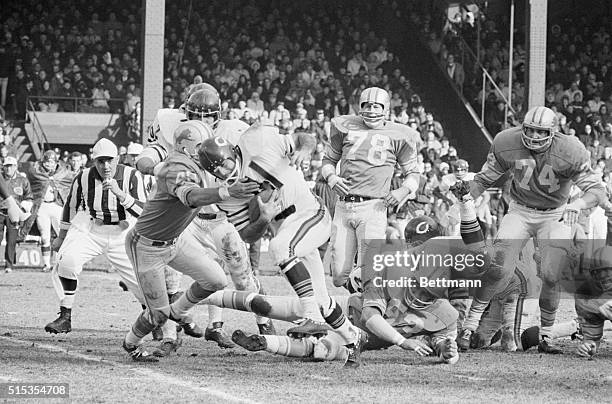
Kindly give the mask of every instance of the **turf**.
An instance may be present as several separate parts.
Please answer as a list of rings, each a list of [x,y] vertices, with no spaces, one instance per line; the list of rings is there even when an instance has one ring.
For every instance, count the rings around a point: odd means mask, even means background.
[[[123,337],[141,308],[131,294],[120,289],[117,274],[85,271],[81,277],[73,314],[73,332],[58,336],[45,333],[42,327],[57,316],[58,305],[49,274],[34,272],[14,272],[0,275],[0,382],[65,382],[70,384],[70,400],[74,402],[152,402],[156,403],[245,401],[250,402],[442,402],[609,402],[612,389],[612,349],[604,342],[595,360],[588,360],[575,356],[575,341],[561,340],[566,354],[547,357],[536,352],[504,353],[497,348],[463,354],[456,365],[442,365],[433,358],[422,359],[398,348],[363,353],[364,365],[355,370],[345,370],[339,362],[323,363],[271,355],[263,352],[251,353],[240,349],[221,350],[214,343],[185,337],[179,353],[156,364],[139,364],[131,361],[120,347]],[[228,332],[240,328],[249,332],[256,332],[253,315],[228,310],[225,315]],[[286,282],[279,276],[263,276],[263,284],[271,294],[292,294]],[[564,299],[561,320],[573,318],[571,302]],[[203,325],[207,322],[206,307],[197,307],[195,319]],[[276,321],[277,331],[284,332],[289,325]],[[330,286],[333,294],[345,293]],[[147,341],[146,346],[156,346],[155,342]],[[53,402],[68,401],[54,398]],[[19,399],[18,402],[36,401]]]

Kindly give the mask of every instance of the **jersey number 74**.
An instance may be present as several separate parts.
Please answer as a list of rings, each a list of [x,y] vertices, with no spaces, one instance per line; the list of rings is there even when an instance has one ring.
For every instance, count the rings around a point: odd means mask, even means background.
[[[516,178],[520,187],[528,191],[533,191],[530,187],[529,183],[534,173],[536,166],[535,160],[531,159],[520,159],[515,161],[515,169],[517,170],[517,174]],[[559,181],[555,175],[552,166],[544,164],[537,178],[537,184],[548,187],[548,192],[552,193],[560,189]],[[518,171],[522,171],[519,175]]]

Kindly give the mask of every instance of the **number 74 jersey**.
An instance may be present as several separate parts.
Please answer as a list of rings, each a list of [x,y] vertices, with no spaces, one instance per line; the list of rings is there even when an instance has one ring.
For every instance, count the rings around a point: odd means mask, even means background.
[[[340,116],[332,119],[331,126],[330,143],[326,153],[328,159],[335,163],[340,161],[340,176],[349,180],[350,188],[350,194],[380,198],[386,196],[390,190],[390,186],[396,164],[400,166],[404,172],[416,172],[416,154],[422,145],[419,133],[407,126],[387,121],[380,128],[372,129],[365,125],[362,118],[358,116]]]
[[[593,171],[590,166],[590,158],[583,144],[576,137],[559,134],[555,136],[549,149],[540,153],[533,152],[524,147],[521,136],[522,128],[511,128],[501,132],[495,137],[483,169],[475,176],[474,182],[483,190],[490,186],[505,173],[509,171],[513,175],[510,191],[511,197],[517,202],[525,206],[542,209],[558,208],[568,202],[571,184],[575,184],[583,191],[593,188],[601,188],[601,179]]]

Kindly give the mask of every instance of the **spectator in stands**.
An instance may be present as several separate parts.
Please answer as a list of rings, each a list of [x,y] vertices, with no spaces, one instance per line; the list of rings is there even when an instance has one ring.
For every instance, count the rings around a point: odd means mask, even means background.
[[[281,121],[286,120],[284,121],[289,121],[291,118],[290,113],[287,109],[286,111],[283,100],[276,103],[276,108],[270,112],[269,118],[273,125],[276,126],[281,127]]]
[[[17,202],[26,212],[30,212],[32,208],[32,201],[33,197],[29,182],[24,174],[17,171],[17,159],[12,156],[8,156],[4,159],[3,166],[3,176],[13,197]],[[8,216],[7,209],[4,205],[4,203],[0,203],[0,242],[2,241],[6,227],[5,265],[5,272],[12,272],[16,259],[16,244],[18,239],[19,225],[21,224],[11,222]]]
[[[321,108],[316,111],[315,119],[311,120],[311,125],[310,132],[314,133],[316,137],[318,143],[328,144],[329,139],[331,128],[331,124],[328,118],[327,119],[324,112]]]
[[[92,107],[95,111],[99,112],[108,113],[109,109],[108,100],[110,99],[110,95],[108,91],[102,83],[96,83],[93,90],[92,95]]]
[[[455,61],[455,55],[449,54],[447,58],[446,71],[448,75],[459,88],[459,89],[463,90],[463,86],[465,79],[465,73],[461,64]]]
[[[433,132],[438,139],[441,139],[444,135],[444,131],[442,126],[439,121],[435,121],[432,113],[426,113],[425,118],[425,122],[422,123],[421,128],[421,133]]]
[[[9,77],[12,71],[14,71],[14,58],[12,52],[8,51],[8,53],[4,43],[0,41],[0,106],[5,109],[6,105],[7,95],[8,89]]]
[[[81,170],[83,165],[82,155],[80,152],[76,151],[71,153],[68,162],[69,167],[75,177]]]

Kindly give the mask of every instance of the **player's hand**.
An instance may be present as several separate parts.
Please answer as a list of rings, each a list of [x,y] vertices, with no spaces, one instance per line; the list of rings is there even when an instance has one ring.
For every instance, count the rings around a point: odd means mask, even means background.
[[[429,356],[433,351],[428,345],[421,341],[416,339],[405,339],[399,346],[405,350],[414,351],[417,355],[422,356]]]
[[[228,189],[230,196],[241,199],[242,198],[246,198],[254,196],[259,190],[260,185],[256,182],[248,180],[246,177],[237,181],[232,185]]]
[[[399,203],[405,198],[399,195],[402,194],[402,193],[400,189],[396,189],[385,196],[384,200],[384,204],[388,207],[393,207],[399,204]]]
[[[451,338],[447,338],[439,344],[440,354],[441,358],[448,363],[452,364],[457,362],[459,353],[458,352],[458,347],[455,339]]]
[[[311,159],[311,150],[299,149],[295,151],[294,152],[290,159],[290,164],[297,167],[301,167],[302,161],[306,161]]]
[[[566,206],[566,207],[563,213],[561,220],[564,224],[568,226],[572,226],[576,224],[577,223],[580,212],[580,210],[575,207],[574,207],[572,203],[571,203]]]
[[[329,187],[337,193],[341,197],[345,196],[349,194],[349,188],[350,184],[349,180],[339,176],[332,174],[327,180]]]
[[[58,252],[60,249],[64,241],[64,238],[59,236],[55,238],[52,244],[52,250],[56,252]]]
[[[584,341],[584,342],[580,344],[577,350],[578,355],[582,357],[585,357],[590,358],[590,357],[594,356],[597,350],[597,346],[595,342],[593,341]]]
[[[260,218],[266,221],[266,222],[270,222],[282,211],[282,207],[279,200],[279,194],[277,190],[274,190],[268,202],[263,202],[260,196],[257,196],[257,202],[259,206]]]

